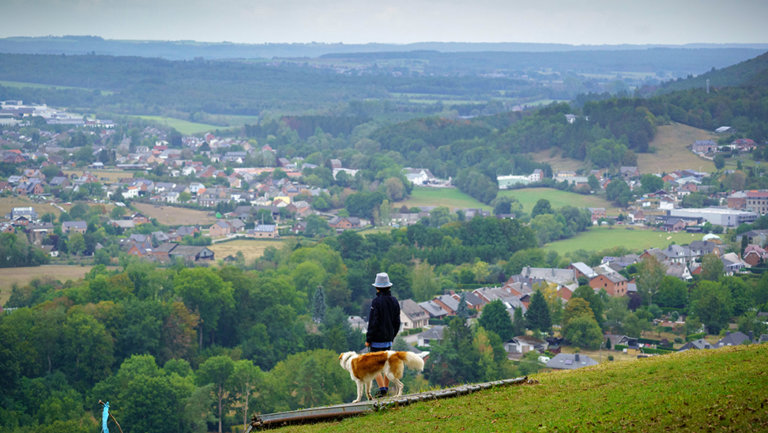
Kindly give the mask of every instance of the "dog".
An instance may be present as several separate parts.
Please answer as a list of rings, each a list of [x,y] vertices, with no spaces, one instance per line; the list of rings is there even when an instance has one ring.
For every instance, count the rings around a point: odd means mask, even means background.
[[[422,371],[424,367],[424,360],[414,353],[402,351],[383,351],[368,353],[360,355],[353,351],[340,354],[339,359],[341,367],[348,371],[357,388],[357,397],[352,403],[360,402],[364,389],[368,400],[372,400],[371,389],[373,379],[380,373],[389,379],[393,388],[397,389],[396,397],[402,395],[403,385],[400,380],[403,376],[404,366],[417,371]]]

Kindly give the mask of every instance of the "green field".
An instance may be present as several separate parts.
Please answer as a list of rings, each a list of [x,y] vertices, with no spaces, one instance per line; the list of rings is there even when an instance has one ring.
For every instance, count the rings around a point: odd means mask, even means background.
[[[137,117],[143,119],[153,121],[164,126],[170,127],[175,129],[182,134],[194,134],[212,131],[218,129],[226,129],[222,127],[210,124],[198,123],[169,117],[161,116],[139,115],[132,117]]]
[[[621,431],[644,432],[694,432],[715,431],[738,432],[765,432],[768,428],[768,401],[765,390],[768,384],[764,361],[768,355],[768,343],[708,350],[696,350],[623,362],[609,362],[577,370],[535,374],[531,377],[537,384],[499,387],[459,397],[421,402],[344,420],[281,428],[278,432],[425,432],[438,431],[442,433],[463,432],[610,432]]]
[[[194,134],[241,127],[246,124],[258,122],[258,116],[216,115],[210,115],[216,121],[224,125],[209,124],[189,121],[165,116],[143,115],[135,115],[134,117],[153,121],[164,126],[171,127],[183,134]]]
[[[93,91],[94,89],[75,87],[43,84],[13,81],[8,81],[0,80],[0,85],[2,86],[16,88],[27,88],[50,89],[62,90],[71,89],[75,89],[89,91]],[[114,92],[108,91],[103,91],[102,89],[101,94],[107,96],[112,94]]]
[[[508,196],[516,198],[523,206],[525,212],[530,213],[539,199],[547,199],[553,208],[559,208],[567,205],[582,208],[587,208],[591,207],[600,208],[605,208],[609,215],[618,215],[619,210],[606,200],[600,197],[593,195],[586,195],[549,188],[524,188],[526,189],[504,190],[499,192],[499,196]]]
[[[451,210],[467,208],[479,208],[487,210],[491,210],[491,207],[482,203],[457,189],[453,188],[442,188],[414,187],[410,198],[403,201],[394,203],[392,208],[396,209],[404,205],[408,207],[429,206],[442,206],[450,208]]]
[[[617,225],[612,227],[608,226],[592,227],[589,231],[581,233],[572,238],[546,244],[543,249],[556,251],[561,255],[581,249],[588,251],[600,251],[616,247],[624,247],[633,251],[640,251],[650,248],[665,248],[672,242],[680,245],[687,244],[695,240],[701,240],[703,235],[682,232],[674,233],[645,229]]]

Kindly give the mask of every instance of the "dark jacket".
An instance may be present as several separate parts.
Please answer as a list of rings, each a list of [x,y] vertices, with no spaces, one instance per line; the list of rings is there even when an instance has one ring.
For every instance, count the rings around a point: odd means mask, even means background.
[[[370,343],[374,342],[379,343],[392,342],[399,331],[400,325],[400,309],[398,301],[389,291],[378,291],[376,297],[372,302],[368,320],[369,320],[366,338],[366,342]]]

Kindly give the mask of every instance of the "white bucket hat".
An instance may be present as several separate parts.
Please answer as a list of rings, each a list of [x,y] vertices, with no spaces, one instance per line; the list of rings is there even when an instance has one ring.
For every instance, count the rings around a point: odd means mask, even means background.
[[[390,281],[387,273],[382,272],[377,274],[376,277],[375,281],[372,285],[377,288],[387,288],[392,286],[392,283]]]

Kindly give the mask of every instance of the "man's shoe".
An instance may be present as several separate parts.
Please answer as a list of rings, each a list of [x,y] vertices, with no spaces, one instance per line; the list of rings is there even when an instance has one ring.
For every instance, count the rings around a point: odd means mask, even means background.
[[[388,392],[388,388],[384,387],[380,387],[375,393],[374,397],[377,398],[382,398],[387,396]]]

